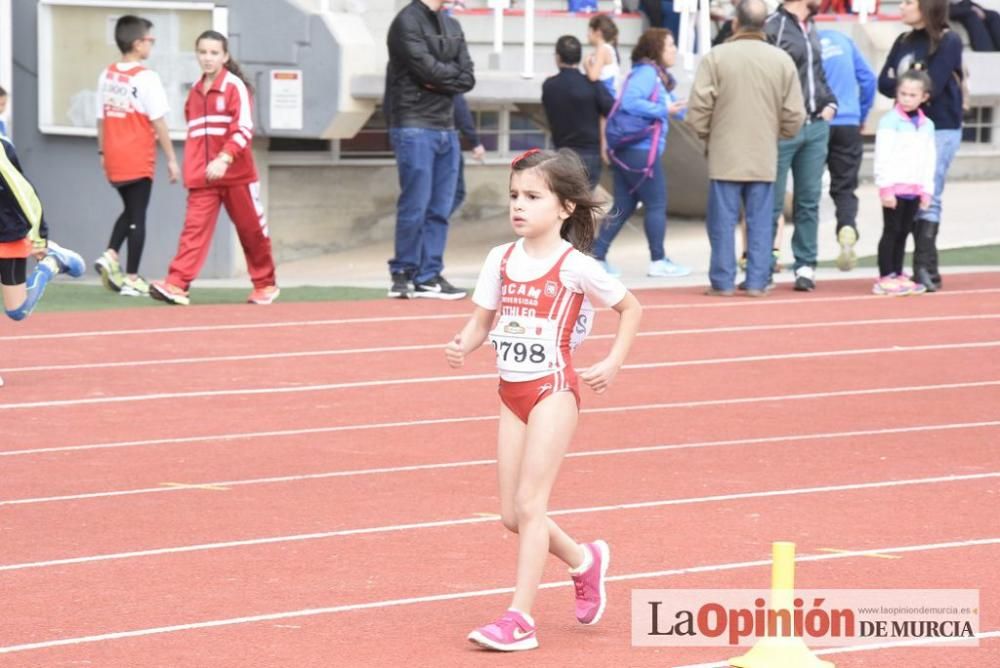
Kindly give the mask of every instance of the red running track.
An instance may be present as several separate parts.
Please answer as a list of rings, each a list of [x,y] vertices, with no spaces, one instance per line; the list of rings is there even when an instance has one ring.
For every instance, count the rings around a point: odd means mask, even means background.
[[[517,539],[499,528],[492,462],[496,401],[489,356],[483,353],[457,374],[445,368],[439,346],[460,326],[469,305],[386,302],[142,310],[112,315],[114,336],[87,314],[41,315],[17,329],[4,325],[0,417],[14,431],[0,443],[4,482],[0,504],[0,584],[8,614],[0,638],[3,666],[371,666],[394,665],[673,666],[718,661],[741,652],[718,648],[631,648],[628,596],[632,588],[759,588],[767,586],[769,542],[794,539],[800,549],[800,587],[980,588],[982,630],[1000,630],[996,561],[1000,554],[1000,456],[995,445],[1000,427],[1000,275],[949,277],[948,292],[908,300],[865,297],[866,282],[832,282],[812,296],[783,291],[767,301],[709,299],[687,289],[643,292],[643,334],[611,393],[600,398],[584,391],[585,415],[551,503],[558,521],[581,540],[604,536],[614,551],[609,613],[597,628],[575,625],[565,572],[552,562],[537,608],[542,648],[526,655],[500,657],[477,651],[463,639],[467,631],[496,615],[508,601]],[[978,648],[891,648],[830,654],[838,666],[938,665],[975,666],[1000,664],[1000,639],[989,633]],[[577,364],[593,362],[610,344],[614,321],[604,312]],[[881,550],[895,559],[828,550]]]

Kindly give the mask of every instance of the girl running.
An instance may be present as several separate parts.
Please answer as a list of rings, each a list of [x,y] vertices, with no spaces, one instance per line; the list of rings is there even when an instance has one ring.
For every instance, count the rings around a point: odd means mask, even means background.
[[[576,592],[576,617],[582,624],[597,624],[605,608],[605,576],[611,554],[605,541],[579,544],[547,517],[548,500],[561,462],[576,427],[580,399],[579,379],[600,394],[605,391],[622,365],[636,333],[642,311],[637,299],[616,279],[609,276],[593,258],[584,254],[593,242],[599,214],[582,161],[568,148],[557,152],[532,150],[513,160],[510,182],[510,221],[519,241],[495,247],[488,255],[473,297],[476,307],[470,320],[446,347],[446,359],[454,369],[462,366],[466,355],[479,348],[489,336],[494,348],[500,377],[499,394],[501,400],[498,439],[498,467],[502,525],[520,536],[516,587],[511,606],[497,620],[471,632],[468,638],[478,645],[503,652],[537,648],[536,626],[531,614],[548,552],[568,564]],[[607,358],[576,375],[570,353],[591,327],[588,301],[614,309],[620,317],[616,339]]]
[[[186,217],[177,253],[170,266],[165,280],[151,283],[150,294],[153,298],[170,303],[184,305],[190,304],[188,289],[206,260],[220,207],[224,205],[236,228],[254,288],[247,302],[258,304],[271,304],[279,295],[267,227],[259,197],[258,177],[251,149],[253,125],[251,114],[251,90],[237,63],[229,55],[227,38],[220,33],[210,30],[202,33],[196,41],[197,58],[204,74],[191,89],[184,108],[188,131],[184,149],[184,182],[189,191]]]

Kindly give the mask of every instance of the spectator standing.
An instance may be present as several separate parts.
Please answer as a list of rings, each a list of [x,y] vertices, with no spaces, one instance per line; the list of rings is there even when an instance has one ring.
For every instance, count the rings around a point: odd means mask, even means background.
[[[600,81],[591,81],[579,71],[582,52],[581,42],[573,35],[564,35],[556,41],[556,62],[559,69],[557,74],[545,80],[542,87],[542,104],[545,112],[555,148],[568,148],[577,153],[587,170],[591,189],[595,188],[600,179],[602,167],[603,141],[602,122],[612,108],[614,101],[606,86]]]
[[[587,77],[592,81],[598,81],[606,86],[612,98],[617,97],[617,82],[621,72],[617,48],[618,44],[618,27],[611,18],[603,13],[590,19],[588,26],[588,41],[595,50],[588,56],[585,67]]]
[[[961,142],[963,114],[962,83],[964,76],[962,65],[962,40],[947,26],[948,0],[901,0],[900,15],[902,22],[911,27],[910,31],[899,36],[890,51],[879,75],[878,88],[883,95],[895,99],[897,81],[907,70],[916,69],[927,71],[932,83],[929,100],[921,108],[934,125],[936,154],[933,196],[929,207],[918,214],[914,229],[915,246],[913,270],[915,279],[929,291],[940,289],[942,282],[938,267],[936,240],[941,219],[942,197],[946,176]]]
[[[794,229],[792,240],[795,276],[794,288],[798,291],[811,291],[815,289],[815,269],[817,262],[818,211],[829,140],[829,122],[837,114],[837,101],[827,84],[821,58],[822,50],[812,17],[819,10],[819,0],[787,0],[768,19],[764,29],[770,41],[790,55],[796,65],[804,99],[806,122],[796,137],[779,141],[779,146],[772,218],[776,237],[778,219],[783,211],[788,170],[792,170],[794,185],[793,197]]]
[[[834,30],[821,30],[819,34],[822,48],[823,67],[830,87],[838,102],[837,114],[830,124],[827,164],[830,174],[830,195],[834,202],[836,211],[836,236],[841,249],[836,262],[840,271],[848,271],[854,268],[857,262],[854,248],[859,236],[857,228],[858,200],[856,192],[863,153],[862,127],[873,104],[876,90],[876,76],[852,39],[844,33]]]
[[[736,273],[734,230],[739,220],[740,205],[745,206],[747,223],[747,296],[765,296],[770,279],[773,192],[777,166],[778,140],[797,136],[805,118],[803,100],[795,65],[787,55],[769,44],[763,30],[768,8],[762,0],[744,0],[737,6],[733,24],[734,34],[728,42],[711,50],[699,64],[688,105],[687,122],[707,145],[710,183],[707,222],[711,251],[709,277],[711,285],[706,294],[720,296],[733,296]]]
[[[909,70],[901,75],[897,87],[896,104],[892,110],[881,118],[876,136],[874,174],[883,208],[883,231],[878,250],[879,280],[873,285],[873,293],[879,295],[897,295],[918,294],[926,291],[926,287],[920,282],[915,283],[902,273],[906,241],[919,210],[928,208],[932,196],[935,165],[935,148],[934,125],[919,108],[928,100],[931,82],[925,71]]]
[[[451,300],[465,298],[466,292],[451,285],[442,275],[449,217],[454,203],[461,157],[458,136],[454,128],[454,95],[470,91],[475,83],[473,66],[461,27],[455,19],[442,13],[443,0],[413,0],[396,15],[389,28],[387,42],[389,55],[386,78],[385,106],[392,145],[396,158],[401,192],[398,200],[394,256],[389,262],[392,283],[387,296],[396,298],[425,297]]]
[[[677,48],[670,30],[662,28],[650,28],[643,33],[632,53],[632,69],[622,88],[616,107],[608,117],[609,135],[614,113],[622,113],[650,129],[641,139],[620,148],[609,143],[614,179],[614,202],[610,215],[602,226],[592,252],[612,276],[621,274],[606,262],[607,250],[640,201],[644,207],[644,229],[650,253],[647,275],[657,277],[681,277],[689,274],[691,269],[674,263],[665,255],[664,244],[666,230],[667,192],[665,176],[662,165],[662,155],[665,150],[669,116],[682,117],[687,103],[675,100],[672,93],[676,82],[667,70],[676,60]]]
[[[454,120],[461,139],[467,140],[472,146],[473,158],[483,163],[485,156],[485,149],[477,133],[474,119],[464,95],[459,93],[454,99]],[[449,217],[454,214],[464,201],[467,196],[464,175],[464,158],[460,156],[458,170],[458,176],[453,204]]]

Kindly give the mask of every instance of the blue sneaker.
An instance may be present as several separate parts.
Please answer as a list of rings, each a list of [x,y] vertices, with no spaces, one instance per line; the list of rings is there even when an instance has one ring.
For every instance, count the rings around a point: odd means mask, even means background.
[[[82,276],[85,272],[86,268],[85,262],[79,254],[71,250],[62,247],[50,240],[47,245],[48,252],[47,256],[53,258],[59,266],[60,272],[75,278]]]
[[[621,270],[614,266],[609,264],[606,260],[597,260],[598,262],[608,275],[616,278],[622,276]]]
[[[681,277],[689,275],[692,272],[690,268],[674,263],[667,258],[651,262],[648,268],[647,275],[653,277]]]

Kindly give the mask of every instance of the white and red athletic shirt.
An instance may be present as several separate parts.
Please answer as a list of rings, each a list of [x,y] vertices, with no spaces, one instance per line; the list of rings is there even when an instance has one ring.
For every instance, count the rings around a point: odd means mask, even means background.
[[[145,178],[152,178],[155,170],[156,137],[152,122],[164,117],[169,111],[167,97],[158,74],[136,62],[114,63],[101,72],[98,80],[96,104],[97,118],[103,121],[105,171],[109,180],[114,184]]]
[[[625,297],[627,290],[621,282],[607,273],[596,260],[574,249],[565,241],[549,257],[538,259],[526,255],[522,240],[494,247],[488,255],[480,274],[472,299],[475,304],[485,309],[499,311],[499,319],[490,336],[497,353],[498,369],[503,380],[513,382],[535,380],[560,371],[568,364],[564,354],[578,346],[590,331],[594,318],[592,303],[600,307],[614,306]],[[571,319],[563,316],[578,309],[578,315]]]

